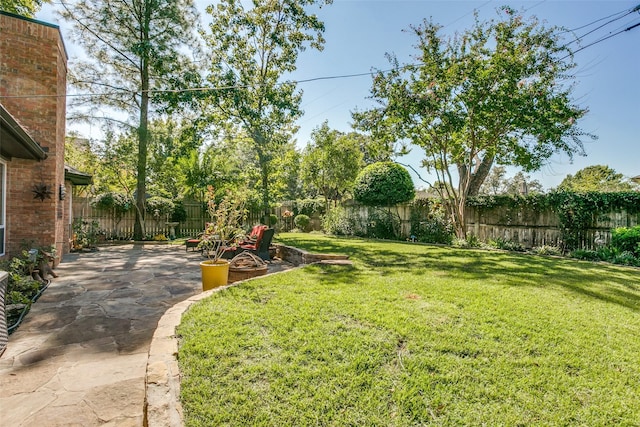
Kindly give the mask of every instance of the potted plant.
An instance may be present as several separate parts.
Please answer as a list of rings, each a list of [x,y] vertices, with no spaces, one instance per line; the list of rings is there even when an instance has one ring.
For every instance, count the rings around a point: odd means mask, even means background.
[[[229,193],[218,202],[216,202],[215,192],[212,186],[207,187],[207,209],[210,220],[198,246],[207,256],[207,260],[200,263],[202,273],[203,291],[227,284],[229,268],[229,261],[221,258],[230,245],[234,243],[237,238],[243,236],[244,231],[241,227],[245,217],[245,212],[242,200],[235,198]]]

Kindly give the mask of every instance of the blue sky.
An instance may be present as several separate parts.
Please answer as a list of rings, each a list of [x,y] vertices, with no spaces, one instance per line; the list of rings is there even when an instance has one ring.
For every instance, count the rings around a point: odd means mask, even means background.
[[[388,69],[385,52],[394,52],[402,63],[411,61],[415,39],[403,30],[427,17],[444,26],[443,33],[449,34],[469,28],[473,23],[473,10],[477,9],[482,20],[496,17],[496,9],[505,3],[518,10],[526,10],[525,15],[535,15],[547,24],[562,26],[573,29],[618,12],[634,8],[640,1],[574,1],[570,0],[506,1],[358,0],[334,0],[333,4],[319,9],[318,14],[326,24],[324,52],[306,51],[300,55],[297,70],[292,77],[297,80],[369,72],[373,69]],[[586,143],[587,157],[575,157],[573,163],[564,155],[555,155],[542,170],[532,173],[531,177],[540,181],[545,188],[557,186],[567,174],[573,174],[583,167],[598,164],[606,164],[628,177],[640,175],[640,44],[640,26],[575,53],[577,61],[575,99],[578,104],[589,109],[589,114],[578,123],[581,128],[598,136],[598,140]],[[367,99],[372,82],[369,76],[319,81],[299,84],[304,93],[302,105],[306,114],[298,122],[300,129],[296,137],[299,146],[305,146],[312,130],[327,119],[330,127],[343,131],[350,131],[351,113],[355,108],[364,109],[373,104]],[[640,14],[636,12],[595,31],[584,39],[583,45],[640,22]],[[59,24],[65,36],[65,23],[59,23],[48,6],[37,15],[38,19]],[[403,161],[419,168],[421,153],[416,147]],[[605,20],[575,33],[581,35],[609,20]],[[197,5],[202,12],[210,0],[196,0]],[[80,54],[66,41],[72,56]],[[424,185],[414,176],[417,187]],[[510,176],[519,170],[510,168]],[[423,177],[430,178],[423,169]]]

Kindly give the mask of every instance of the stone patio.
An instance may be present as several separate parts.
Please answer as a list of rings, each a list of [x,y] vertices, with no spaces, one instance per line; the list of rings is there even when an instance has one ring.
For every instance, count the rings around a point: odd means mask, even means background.
[[[174,332],[184,311],[193,303],[220,289],[202,293],[199,263],[203,258],[199,252],[185,252],[183,246],[151,244],[103,246],[98,252],[67,255],[56,270],[59,276],[33,306],[24,321],[10,338],[7,348],[0,359],[0,426],[174,426],[182,424],[182,413],[179,400],[179,375],[176,358],[177,342]],[[289,270],[296,265],[317,262],[345,265],[350,263],[344,255],[314,254],[277,244],[277,257],[269,264],[268,274]]]
[[[199,253],[185,253],[183,246],[130,244],[102,247],[98,252],[67,255],[56,270],[59,275],[35,304],[16,332],[10,336],[8,347],[0,359],[0,426],[142,426],[144,417],[145,385],[149,348],[159,320],[168,309],[190,297],[201,293],[199,262],[203,259]],[[275,270],[291,267],[275,261],[269,268]]]

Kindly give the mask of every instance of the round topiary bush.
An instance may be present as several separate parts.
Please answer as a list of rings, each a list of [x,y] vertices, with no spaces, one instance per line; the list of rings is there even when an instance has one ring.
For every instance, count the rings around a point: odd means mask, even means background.
[[[303,231],[307,231],[310,223],[310,219],[309,216],[302,214],[298,215],[294,218],[294,223],[297,228]]]
[[[278,217],[274,214],[271,214],[267,216],[265,215],[263,218],[263,222],[264,224],[270,226],[268,227],[272,227],[276,225],[278,221]]]
[[[378,162],[370,165],[364,168],[357,177],[353,194],[356,201],[367,206],[390,206],[410,201],[415,197],[415,191],[413,182],[407,170],[400,165],[392,162]]]

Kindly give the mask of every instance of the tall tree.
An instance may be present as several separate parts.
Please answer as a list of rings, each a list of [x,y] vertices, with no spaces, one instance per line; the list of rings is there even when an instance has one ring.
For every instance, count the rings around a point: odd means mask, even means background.
[[[571,71],[575,65],[568,47],[563,43],[557,28],[546,28],[534,18],[526,19],[505,6],[506,18],[484,22],[477,21],[472,29],[451,37],[441,36],[441,27],[427,20],[419,27],[411,27],[411,31],[418,39],[415,62],[401,66],[396,56],[388,55],[394,70],[388,73],[378,72],[374,77],[371,93],[378,106],[368,111],[353,114],[357,127],[371,132],[375,138],[389,141],[406,140],[424,149],[426,156],[423,163],[427,170],[435,172],[438,181],[445,184],[437,187],[445,201],[459,237],[466,237],[464,210],[467,197],[476,194],[494,164],[519,166],[526,171],[539,169],[555,152],[563,152],[570,156],[583,153],[581,138],[586,135],[576,127],[576,123],[587,111],[572,103]]]
[[[83,47],[90,59],[73,67],[78,75],[71,74],[71,83],[81,92],[89,93],[90,97],[75,97],[78,106],[84,107],[81,117],[87,119],[106,119],[98,114],[106,107],[121,111],[125,117],[117,120],[127,128],[134,129],[137,135],[136,220],[134,231],[134,239],[142,239],[146,233],[144,228],[147,164],[148,124],[151,116],[167,103],[167,95],[161,90],[173,88],[186,80],[193,80],[195,76],[184,54],[185,48],[193,39],[192,26],[196,19],[196,13],[191,0],[78,0],[72,3],[62,2],[61,15],[73,24],[72,38]],[[112,116],[106,120],[115,120]]]
[[[534,179],[520,171],[518,172],[512,177],[505,180],[505,185],[504,190],[506,194],[513,194],[511,195],[519,194],[523,195],[530,194],[539,194],[544,192],[544,189],[542,185],[538,180]]]
[[[245,174],[250,173],[243,162],[236,144],[227,142],[218,144],[212,144],[206,147],[201,151],[194,149],[186,156],[179,159],[177,166],[179,181],[185,195],[196,200],[206,202],[206,189],[211,186],[218,192],[223,192],[228,189],[233,189],[239,186],[239,182],[243,180]]]
[[[490,172],[487,176],[480,189],[479,193],[485,195],[496,195],[504,193],[506,170],[506,166],[497,165],[492,168]]]
[[[149,156],[147,177],[148,181],[148,193],[155,196],[167,197],[172,199],[183,195],[185,189],[182,184],[185,181],[179,178],[184,172],[180,167],[180,159],[189,157],[191,151],[199,149],[204,142],[200,134],[195,130],[192,121],[183,119],[181,124],[171,118],[166,119],[157,119],[150,121],[148,147]],[[201,188],[206,190],[206,184]]]
[[[301,116],[300,104],[302,93],[296,90],[296,82],[285,81],[285,76],[296,69],[297,55],[308,47],[322,51],[324,25],[315,14],[310,13],[307,9],[317,4],[330,2],[325,0],[254,0],[252,8],[246,8],[240,0],[221,0],[218,4],[207,7],[207,12],[212,15],[209,34],[205,36],[212,58],[209,82],[213,89],[207,95],[212,117],[219,121],[227,121],[236,125],[236,131],[247,136],[251,142],[259,163],[263,210],[267,213],[270,206],[269,177],[270,163],[295,132],[295,120]]]
[[[506,177],[506,167],[498,165],[493,167],[481,187],[479,193],[485,195],[511,194],[513,195],[535,193],[542,193],[544,190],[540,182],[521,172],[516,173],[512,178]]]
[[[42,7],[43,3],[47,3],[49,0],[0,0],[0,10],[13,13],[24,16],[29,17],[33,17],[38,10]]]
[[[270,187],[272,190],[273,198],[280,201],[287,200],[294,200],[302,198],[301,163],[301,153],[296,149],[294,141],[286,145],[283,153],[274,159],[273,164],[273,171],[270,175],[271,181]]]
[[[363,162],[363,155],[360,149],[360,140],[355,133],[346,135],[336,130],[330,129],[326,120],[321,126],[313,130],[311,136],[312,141],[308,144],[303,155],[302,166],[302,176],[306,184],[316,189],[325,198],[325,206],[328,212],[330,200],[340,200],[344,194],[352,189]]]
[[[594,165],[583,168],[574,175],[568,174],[557,188],[561,190],[576,192],[616,192],[631,191],[639,187],[635,184],[628,181],[624,176],[608,166],[604,165]]]
[[[117,134],[108,130],[98,152],[100,157],[101,169],[101,178],[98,182],[97,192],[114,192],[123,193],[127,195],[129,199],[133,200],[136,187],[136,134],[132,131],[125,133]]]

